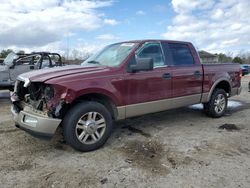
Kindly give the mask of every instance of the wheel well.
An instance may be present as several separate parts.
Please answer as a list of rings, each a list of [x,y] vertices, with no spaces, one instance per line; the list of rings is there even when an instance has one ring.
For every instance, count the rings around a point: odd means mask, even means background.
[[[93,94],[88,94],[81,96],[74,100],[72,104],[71,103],[71,107],[78,103],[82,101],[93,101],[98,102],[104,105],[108,110],[111,113],[112,119],[116,119],[118,115],[118,112],[116,107],[112,100],[108,97],[104,95],[100,94],[92,93]]]
[[[230,97],[231,92],[231,88],[229,83],[226,81],[222,81],[220,82],[216,85],[215,89],[218,89],[216,88],[223,89]]]

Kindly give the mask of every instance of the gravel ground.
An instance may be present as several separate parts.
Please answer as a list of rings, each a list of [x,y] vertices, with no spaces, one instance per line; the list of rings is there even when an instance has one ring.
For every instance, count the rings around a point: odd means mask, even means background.
[[[111,137],[103,148],[89,153],[81,153],[74,150],[63,142],[59,132],[51,141],[43,141],[32,137],[26,133],[14,127],[9,108],[8,93],[4,92],[0,93],[0,165],[0,187],[107,187],[212,187],[250,187],[250,100],[247,85],[250,77],[245,77],[242,81],[243,91],[241,95],[230,99],[229,108],[225,116],[218,119],[209,118],[204,115],[200,105],[177,109],[131,119],[115,123],[115,128]],[[223,124],[228,124],[232,130],[220,129]]]

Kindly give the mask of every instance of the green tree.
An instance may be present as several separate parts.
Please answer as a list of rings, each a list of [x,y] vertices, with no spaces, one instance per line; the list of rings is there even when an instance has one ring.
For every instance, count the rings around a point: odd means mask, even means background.
[[[243,64],[243,59],[237,56],[233,59],[234,64],[235,63]]]
[[[16,53],[18,54],[25,54],[25,51],[23,50],[21,50]]]
[[[14,51],[10,49],[9,49],[5,50],[2,50],[0,53],[0,58],[4,58],[10,53]]]
[[[219,54],[218,55],[218,61],[221,63],[232,62],[233,58],[232,60],[232,57],[226,55],[226,54],[221,53]]]

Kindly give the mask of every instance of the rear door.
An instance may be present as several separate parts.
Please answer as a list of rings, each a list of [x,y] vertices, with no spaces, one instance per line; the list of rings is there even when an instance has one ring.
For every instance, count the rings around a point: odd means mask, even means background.
[[[176,102],[180,101],[181,103],[179,106],[190,104],[199,103],[201,98],[202,91],[203,73],[202,66],[199,61],[196,61],[195,52],[191,44],[187,43],[168,43],[168,49],[171,55],[172,59],[171,63],[172,71],[172,92],[173,98],[176,98]]]

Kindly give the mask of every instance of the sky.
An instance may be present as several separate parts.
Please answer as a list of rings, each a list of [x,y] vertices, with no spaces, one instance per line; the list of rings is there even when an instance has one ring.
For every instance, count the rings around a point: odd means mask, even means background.
[[[200,50],[206,50],[214,53],[222,52],[226,53],[231,52],[235,53],[250,52],[250,0],[24,0],[0,0],[0,49],[12,48],[16,51],[20,50],[31,51],[49,51],[58,52],[62,54],[71,53],[74,49],[83,53],[88,52],[93,53],[105,45],[126,40],[141,39],[162,39],[190,41]]]

